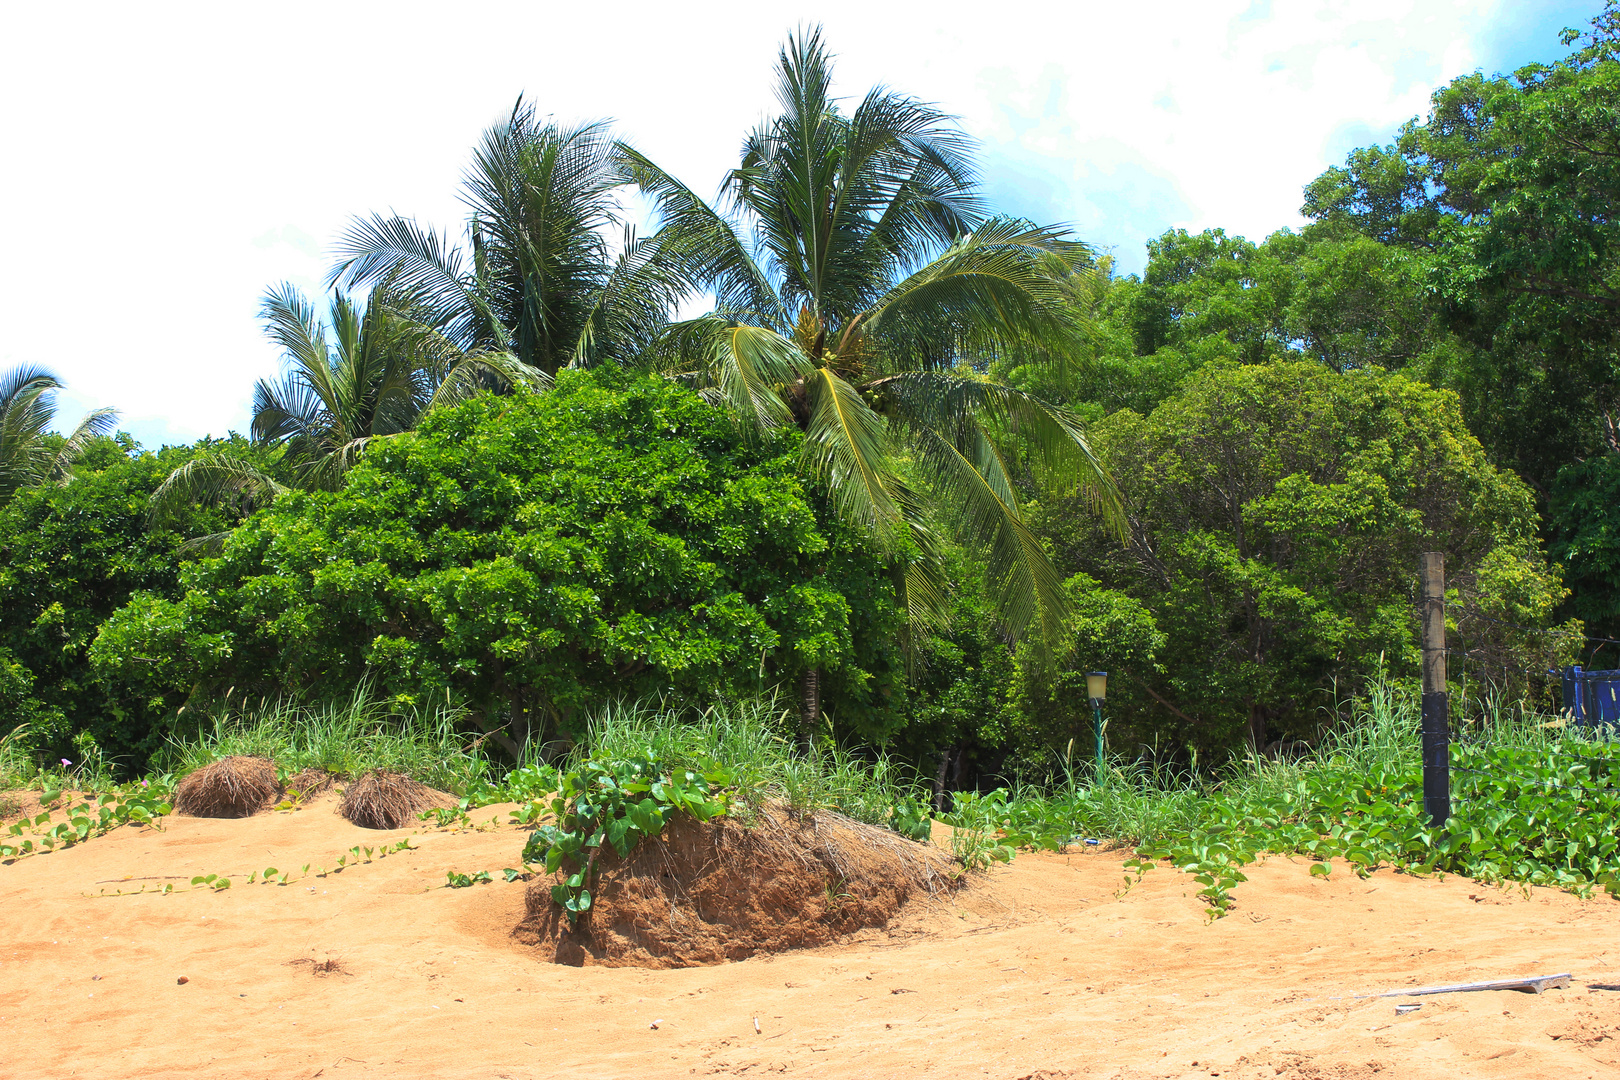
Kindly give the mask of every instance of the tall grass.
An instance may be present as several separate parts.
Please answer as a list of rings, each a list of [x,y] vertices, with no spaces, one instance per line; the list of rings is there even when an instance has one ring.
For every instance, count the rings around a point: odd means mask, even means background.
[[[827,808],[870,823],[886,823],[898,802],[920,797],[919,782],[910,770],[880,753],[861,755],[836,747],[816,746],[805,752],[794,738],[795,716],[773,698],[714,704],[699,710],[663,702],[616,703],[600,710],[589,721],[584,741],[573,750],[576,761],[588,756],[614,758],[645,754],[675,767],[697,767],[718,761],[736,772],[738,794],[747,804],[776,799],[798,812]]]
[[[25,787],[38,771],[38,766],[31,751],[22,743],[28,725],[22,725],[0,739],[0,791]]]
[[[378,767],[399,772],[439,789],[460,794],[491,776],[492,764],[462,729],[465,710],[447,700],[405,707],[379,699],[363,684],[347,699],[312,705],[281,699],[260,701],[213,715],[193,737],[172,739],[154,760],[160,770],[184,774],[227,755],[251,755],[272,758],[285,776],[312,767],[351,777]]]

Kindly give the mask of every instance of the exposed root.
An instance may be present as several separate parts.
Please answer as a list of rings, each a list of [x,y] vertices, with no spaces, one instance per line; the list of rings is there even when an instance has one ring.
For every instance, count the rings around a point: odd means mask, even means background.
[[[230,756],[194,771],[181,780],[176,789],[175,808],[178,813],[191,816],[214,818],[237,818],[251,816],[266,809],[275,803],[282,791],[273,762],[264,757]]]
[[[322,768],[306,768],[285,781],[285,787],[288,793],[294,795],[301,801],[310,799],[330,789],[341,777]]]
[[[679,967],[735,960],[757,954],[824,945],[863,928],[884,926],[909,899],[946,892],[961,883],[952,859],[938,849],[828,811],[796,816],[782,806],[766,805],[746,821],[730,817],[703,824],[683,815],[673,820],[658,838],[641,841],[625,860],[606,849],[592,885],[593,908],[572,927],[549,894],[556,877],[538,878],[526,890],[526,917],[515,933],[558,963]]]
[[[362,775],[348,785],[338,808],[339,813],[353,823],[365,828],[391,830],[414,823],[420,812],[433,806],[444,805],[449,801],[448,796],[404,775],[380,769]]]

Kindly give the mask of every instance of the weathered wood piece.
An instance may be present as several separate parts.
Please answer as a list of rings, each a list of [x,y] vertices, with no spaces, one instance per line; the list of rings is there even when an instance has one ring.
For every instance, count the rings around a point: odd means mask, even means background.
[[[1571,986],[1572,975],[1567,973],[1552,975],[1534,976],[1392,991],[1377,995],[1381,997],[1420,996],[1454,993],[1497,990],[1513,990],[1533,992],[1539,994],[1548,989]]]

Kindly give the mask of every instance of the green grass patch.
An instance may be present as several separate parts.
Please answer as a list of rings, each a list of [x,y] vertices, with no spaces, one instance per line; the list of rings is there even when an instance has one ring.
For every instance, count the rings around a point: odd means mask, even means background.
[[[263,756],[274,760],[283,778],[312,767],[351,777],[379,768],[401,773],[435,788],[459,795],[485,786],[498,771],[464,730],[465,710],[445,700],[422,706],[403,706],[378,699],[363,685],[348,699],[313,705],[284,700],[264,701],[223,711],[209,718],[192,737],[173,740],[156,757],[160,768],[180,776],[229,755]]]

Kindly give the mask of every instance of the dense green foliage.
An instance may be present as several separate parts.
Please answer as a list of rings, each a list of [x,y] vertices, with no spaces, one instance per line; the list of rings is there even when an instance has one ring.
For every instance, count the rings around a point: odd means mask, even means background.
[[[1329,170],[1307,189],[1305,211],[1327,236],[1369,238],[1416,264],[1437,315],[1460,343],[1424,373],[1462,393],[1468,422],[1475,433],[1544,493],[1558,470],[1573,459],[1615,449],[1616,334],[1620,331],[1620,224],[1614,216],[1620,191],[1615,139],[1620,112],[1620,16],[1611,5],[1575,51],[1558,63],[1529,65],[1510,76],[1466,75],[1436,92],[1428,121],[1408,123],[1394,145],[1356,151],[1342,168]]]
[[[290,492],[235,532],[220,555],[187,569],[183,598],[141,595],[107,624],[93,648],[98,672],[127,699],[170,710],[225,690],[321,698],[369,678],[384,697],[421,702],[453,690],[488,728],[507,726],[515,741],[577,732],[580,711],[614,698],[673,692],[694,700],[768,687],[810,666],[822,668],[841,719],[858,735],[882,738],[901,718],[886,699],[904,694],[892,576],[839,528],[824,526],[793,471],[794,436],[748,441],[691,391],[607,369],[565,373],[550,394],[482,399],[430,416],[419,433],[374,447],[340,492]]]
[[[1531,624],[1544,622],[1564,595],[1558,576],[1539,552],[1533,496],[1513,474],[1496,469],[1463,425],[1455,395],[1372,368],[1341,374],[1308,362],[1205,365],[1147,416],[1121,409],[1093,426],[1094,445],[1121,488],[1132,530],[1123,549],[1061,503],[1049,507],[1046,522],[1064,564],[1094,576],[1084,587],[1111,625],[1096,637],[1094,667],[1111,658],[1126,677],[1114,712],[1140,742],[1165,736],[1215,749],[1244,739],[1259,748],[1276,739],[1314,738],[1335,687],[1353,687],[1384,668],[1409,677],[1418,663],[1413,616],[1413,571],[1422,550],[1445,551],[1454,620],[1478,658],[1519,670],[1555,658],[1554,638],[1503,633],[1477,615]],[[1085,719],[1084,697],[1068,686],[1054,695],[1076,729]]]
[[[332,279],[342,288],[327,319],[287,286],[268,294],[262,318],[287,360],[287,379],[258,387],[254,439],[143,453],[127,443],[42,434],[52,379],[25,372],[5,384],[0,461],[26,461],[0,500],[0,705],[7,762],[69,760],[94,772],[200,758],[227,744],[301,760],[392,760],[475,799],[497,782],[461,744],[474,731],[517,761],[558,754],[610,700],[662,696],[674,714],[777,690],[799,706],[801,753],[894,753],[939,800],[1012,777],[1051,779],[1090,757],[1085,671],[1109,669],[1108,745],[1155,768],[1219,765],[1246,747],[1303,754],[1372,677],[1415,674],[1414,568],[1418,551],[1446,552],[1457,673],[1537,706],[1551,705],[1544,668],[1576,658],[1587,625],[1620,637],[1620,440],[1616,436],[1615,98],[1620,18],[1612,4],[1565,61],[1452,81],[1391,146],[1360,149],[1306,189],[1307,227],[1253,242],[1215,230],[1156,238],[1141,276],[1121,276],[1061,232],[998,216],[981,202],[970,144],[943,112],[884,88],[845,103],[831,96],[831,55],[814,32],[792,37],[778,60],[780,108],[753,132],[714,205],[595,124],[559,127],[522,103],[474,151],[464,249],[400,217],[357,222]],[[657,231],[615,246],[616,189],[630,183],[656,205]],[[700,293],[715,302],[704,318],[672,324],[676,308]],[[362,723],[343,708],[362,683],[379,695]],[[146,499],[166,474],[168,498],[148,517]]]
[[[89,651],[103,621],[138,591],[157,597],[178,596],[179,546],[186,536],[222,530],[234,520],[232,506],[187,509],[171,526],[149,527],[146,501],[168,473],[198,453],[220,445],[247,448],[228,442],[142,453],[123,437],[95,440],[86,448],[69,481],[24,487],[0,508],[0,663],[0,717],[7,732],[21,723],[29,726],[29,742],[51,760],[106,756],[128,766],[140,766],[156,745],[152,737],[153,715],[139,702],[112,696],[97,682],[89,664]],[[152,659],[133,663],[154,667]]]

